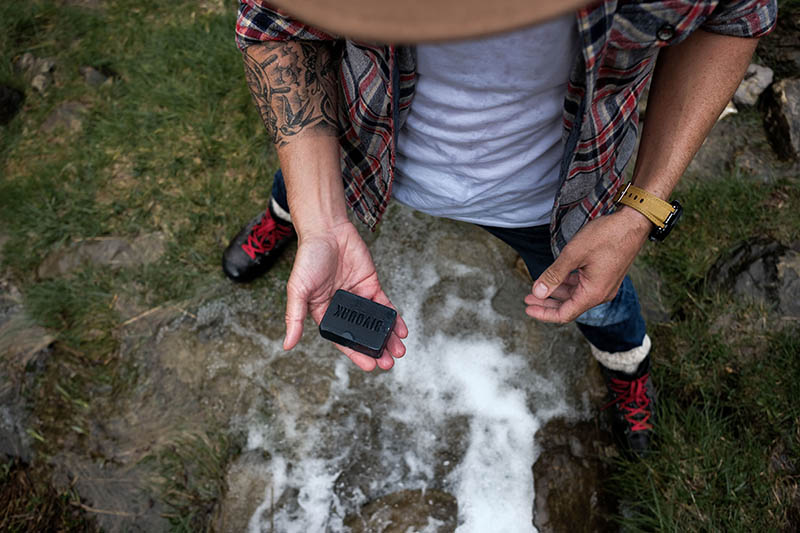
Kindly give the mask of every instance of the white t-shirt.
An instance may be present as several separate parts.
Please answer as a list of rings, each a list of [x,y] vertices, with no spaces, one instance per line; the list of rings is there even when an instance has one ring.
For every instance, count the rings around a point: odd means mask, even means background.
[[[409,115],[398,137],[396,168],[393,196],[400,202],[432,215],[499,227],[525,227],[548,223],[559,180],[559,168],[563,150],[561,139],[563,104],[569,72],[579,48],[575,17],[571,14],[535,26],[487,38],[417,46],[417,86]]]

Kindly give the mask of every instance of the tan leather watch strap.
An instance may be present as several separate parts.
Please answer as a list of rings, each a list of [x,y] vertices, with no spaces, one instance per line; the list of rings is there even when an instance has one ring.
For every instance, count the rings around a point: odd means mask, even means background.
[[[667,220],[673,213],[675,209],[670,203],[665,201],[650,193],[629,183],[618,192],[613,203],[621,203],[630,207],[640,212],[659,228],[664,228]]]

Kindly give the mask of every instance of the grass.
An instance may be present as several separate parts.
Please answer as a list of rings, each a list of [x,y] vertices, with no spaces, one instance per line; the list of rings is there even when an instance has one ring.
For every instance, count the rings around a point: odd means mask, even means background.
[[[265,204],[276,162],[246,89],[232,31],[236,2],[224,0],[198,2],[110,1],[93,10],[55,1],[0,2],[0,83],[26,91],[23,110],[0,130],[0,233],[9,238],[3,249],[3,274],[22,290],[27,311],[58,337],[43,368],[30,368],[22,387],[34,414],[29,431],[37,445],[33,465],[4,461],[2,473],[0,530],[25,531],[47,523],[62,531],[95,531],[74,492],[56,490],[50,485],[48,459],[68,440],[79,442],[103,409],[136,383],[138,370],[119,358],[115,329],[123,320],[116,302],[126,300],[139,310],[199,298],[221,281],[220,254],[231,234]],[[630,531],[788,531],[800,524],[799,459],[800,324],[774,322],[768,306],[752,304],[711,289],[705,279],[709,268],[724,251],[744,239],[760,236],[791,244],[800,234],[800,189],[796,178],[786,177],[764,183],[735,170],[715,179],[685,179],[676,194],[685,203],[685,220],[663,245],[649,246],[643,259],[660,274],[673,320],[655,330],[655,375],[661,391],[660,449],[649,460],[624,464],[610,485],[628,503],[620,524]],[[237,450],[237,438],[210,426],[207,432],[174,439],[143,459],[158,475],[153,482],[174,531],[205,531],[224,490],[224,467]],[[113,271],[86,266],[65,277],[40,280],[36,269],[49,254],[72,241],[105,236],[128,238],[157,231],[167,235],[167,252],[156,263]],[[31,89],[29,80],[12,65],[25,52],[57,60],[53,86],[42,96]],[[79,102],[86,107],[80,132],[42,131],[42,123],[65,101]],[[96,89],[85,84],[78,69],[91,65],[111,78]],[[760,127],[757,112],[727,118]],[[281,261],[273,279],[286,279],[290,264]],[[797,9],[798,0],[781,1],[781,8]],[[254,283],[257,291],[275,282],[264,280]]]
[[[673,319],[654,331],[655,378],[660,391],[659,450],[645,461],[622,463],[611,486],[628,506],[619,520],[625,531],[794,531],[800,524],[800,462],[800,405],[796,400],[800,394],[800,323],[777,320],[768,303],[754,303],[711,288],[705,274],[720,254],[741,241],[762,236],[789,244],[800,234],[800,187],[795,176],[765,184],[735,171],[719,179],[686,179],[674,195],[682,199],[687,215],[667,242],[647,249],[645,259],[664,279],[662,294],[668,299]]]
[[[34,477],[38,486],[47,487],[48,458],[68,442],[79,442],[119,395],[136,384],[137,370],[119,358],[116,328],[123,320],[116,303],[123,298],[134,309],[148,309],[205,294],[222,281],[219,259],[230,234],[265,206],[276,162],[246,88],[240,56],[233,39],[236,1],[171,2],[111,0],[94,9],[44,1],[0,3],[0,83],[26,92],[22,111],[0,131],[0,231],[8,239],[3,249],[4,276],[21,289],[27,313],[58,336],[43,368],[29,369],[22,389],[34,413],[29,431],[37,447],[33,465],[6,464],[9,469]],[[210,426],[211,435],[185,439],[155,451],[146,459],[162,476],[155,487],[169,511],[169,519],[174,531],[202,531],[209,527],[214,505],[224,491],[224,467],[235,449],[229,437]],[[65,277],[39,279],[36,268],[54,251],[76,240],[108,236],[130,239],[152,232],[164,233],[168,246],[163,258],[152,264],[113,271],[87,266]],[[5,476],[1,493],[16,502],[12,507],[21,518],[2,530],[20,530],[44,508],[33,504],[44,498],[53,509],[76,496],[51,489],[30,493],[30,503],[13,476]],[[29,76],[13,66],[24,53],[57,61],[52,84],[43,95],[31,89]],[[42,130],[42,125],[63,102],[78,102],[85,107],[80,131]],[[89,65],[111,78],[99,87],[89,87],[79,72]],[[82,531],[85,520],[56,522],[62,531]],[[286,279],[288,266],[281,265],[278,273]],[[67,505],[69,513],[81,508]]]

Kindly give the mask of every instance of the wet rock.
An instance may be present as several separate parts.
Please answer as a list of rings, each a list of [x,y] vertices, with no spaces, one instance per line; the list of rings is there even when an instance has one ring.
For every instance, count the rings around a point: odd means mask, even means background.
[[[220,504],[220,509],[213,523],[213,530],[221,532],[242,532],[247,531],[250,518],[254,515],[264,499],[268,489],[271,485],[271,476],[268,466],[269,458],[259,451],[249,451],[240,456],[229,466],[226,478],[227,491],[224,498]]]
[[[331,374],[323,365],[305,365],[301,366],[297,364],[297,358],[293,355],[285,357],[281,357],[270,363],[269,367],[273,376],[290,385],[299,400],[316,405],[324,404],[327,400],[330,392]]]
[[[140,236],[131,241],[115,237],[93,238],[80,241],[52,253],[42,262],[37,271],[39,277],[44,279],[67,274],[88,264],[109,267],[114,269],[149,264],[158,261],[166,250],[166,238],[162,233],[157,232]]]
[[[762,239],[754,239],[739,244],[721,256],[710,269],[707,275],[709,286],[715,289],[731,290],[739,296],[777,308],[778,312],[787,317],[800,317],[800,255],[797,251],[788,249],[779,242]]]
[[[89,66],[80,67],[79,71],[84,78],[87,84],[93,87],[98,87],[102,85],[107,82],[110,78],[105,75],[101,72],[94,68]]]
[[[525,307],[523,300],[524,296],[531,291],[531,284],[525,282],[515,269],[512,275],[504,276],[497,291],[492,299],[492,307],[500,315],[516,320],[526,320]]]
[[[433,533],[453,532],[457,525],[458,504],[454,497],[446,492],[435,490],[404,490],[381,497],[365,505],[359,514],[346,517],[344,523],[354,533],[401,533],[424,530]]]
[[[43,95],[53,82],[56,63],[53,59],[47,58],[38,58],[30,53],[25,53],[15,62],[15,66],[18,70],[23,72],[30,81],[32,87]]]
[[[756,104],[760,95],[773,83],[773,71],[768,67],[755,64],[750,64],[742,81],[736,91],[733,98],[733,102],[738,105],[747,105],[752,106]]]
[[[82,128],[83,116],[88,108],[79,102],[64,102],[57,107],[47,118],[43,124],[41,129],[45,132],[50,132],[59,129],[64,129],[72,133],[78,133]]]
[[[773,84],[770,91],[765,94],[765,108],[764,125],[771,143],[778,156],[785,160],[796,159],[800,156],[800,78],[792,78],[779,81]]]
[[[14,88],[4,85],[0,85],[0,125],[5,125],[9,123],[19,111],[24,100],[24,93]]]
[[[601,490],[602,480],[607,479],[610,472],[608,457],[615,455],[614,447],[610,437],[606,432],[600,432],[592,422],[570,423],[562,419],[552,420],[536,434],[542,450],[533,468],[535,485],[534,524],[541,533],[569,533],[614,531],[610,518],[616,511],[617,503],[611,496]]]

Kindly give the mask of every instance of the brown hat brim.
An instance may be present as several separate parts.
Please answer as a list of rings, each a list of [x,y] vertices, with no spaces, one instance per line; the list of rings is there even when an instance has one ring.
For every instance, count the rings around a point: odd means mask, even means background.
[[[524,27],[567,13],[588,4],[588,0],[462,0],[301,0],[269,0],[276,6],[297,19],[333,34],[361,40],[388,43],[414,43],[478,37]]]

